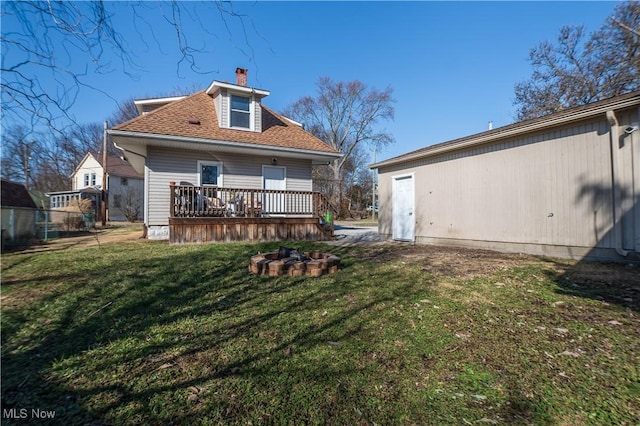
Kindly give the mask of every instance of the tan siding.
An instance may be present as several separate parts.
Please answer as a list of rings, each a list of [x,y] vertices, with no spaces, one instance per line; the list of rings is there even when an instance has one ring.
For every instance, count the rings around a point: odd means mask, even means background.
[[[380,196],[382,205],[380,216],[380,233],[392,235],[391,182],[393,175],[416,172],[416,237],[443,239],[458,239],[580,247],[613,247],[612,227],[610,149],[608,126],[604,116],[587,121],[467,150],[463,152],[451,152],[441,156],[418,160],[403,167],[395,166],[380,170]],[[619,152],[626,181],[620,183],[626,188],[632,188],[631,142]],[[629,229],[625,244],[630,246],[634,244],[631,230],[636,224],[630,219],[638,213],[630,214],[638,203],[628,196],[623,206],[629,217],[624,229]],[[631,120],[620,116],[619,121]],[[628,146],[629,152],[621,152]]]

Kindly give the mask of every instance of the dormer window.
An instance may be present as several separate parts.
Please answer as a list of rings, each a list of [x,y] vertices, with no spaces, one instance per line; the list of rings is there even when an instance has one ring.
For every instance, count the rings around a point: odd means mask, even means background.
[[[242,130],[260,133],[262,132],[262,113],[261,100],[270,94],[268,91],[244,86],[245,85],[231,84],[217,81],[213,81],[211,85],[206,91],[207,94],[212,96],[216,112],[219,125],[221,128]]]
[[[251,112],[250,108],[251,104],[251,99],[247,97],[232,95],[231,98],[231,102],[230,121],[231,127],[249,129],[251,129],[250,122],[251,124]]]

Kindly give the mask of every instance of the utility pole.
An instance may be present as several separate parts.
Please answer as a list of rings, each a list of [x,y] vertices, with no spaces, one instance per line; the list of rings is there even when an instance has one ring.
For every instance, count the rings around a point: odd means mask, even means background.
[[[106,226],[107,197],[106,187],[107,183],[107,121],[105,121],[103,128],[103,139],[102,156],[103,174],[102,178],[101,199],[101,222],[103,227]]]
[[[23,166],[25,181],[25,187],[28,191],[29,187],[29,154],[28,143],[23,143],[22,147],[23,149]]]
[[[376,178],[375,180],[376,173],[376,169],[372,169],[372,220],[375,221],[376,215],[375,209],[376,203]],[[374,148],[373,153],[373,164],[375,164],[376,160],[376,151]]]

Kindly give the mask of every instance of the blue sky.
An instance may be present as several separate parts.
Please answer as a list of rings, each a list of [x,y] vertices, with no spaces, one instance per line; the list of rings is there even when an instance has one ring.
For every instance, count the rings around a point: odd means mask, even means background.
[[[243,30],[235,19],[227,18],[228,31],[215,10],[198,2],[184,4],[189,44],[204,49],[194,57],[206,74],[193,73],[188,66],[177,67],[176,33],[166,24],[155,3],[146,3],[145,22],[134,18],[128,2],[108,3],[113,20],[141,68],[134,79],[124,73],[117,59],[113,59],[114,70],[107,74],[85,76],[87,82],[109,93],[112,99],[98,92],[83,89],[72,111],[79,122],[103,122],[116,108],[114,101],[163,95],[177,87],[206,88],[212,80],[235,81],[235,67],[248,68],[248,85],[271,91],[263,103],[278,111],[306,95],[315,95],[317,78],[325,76],[337,81],[359,80],[365,84],[380,89],[393,87],[395,100],[395,121],[381,124],[396,138],[396,143],[376,153],[378,161],[427,146],[486,130],[490,120],[496,128],[512,123],[516,113],[513,105],[514,85],[530,76],[532,69],[527,59],[530,49],[545,40],[554,40],[562,25],[585,25],[589,32],[598,29],[613,12],[614,2],[329,2],[233,2],[234,10],[245,15]],[[73,57],[71,66],[84,68],[87,58]],[[190,22],[196,14],[200,21]]]

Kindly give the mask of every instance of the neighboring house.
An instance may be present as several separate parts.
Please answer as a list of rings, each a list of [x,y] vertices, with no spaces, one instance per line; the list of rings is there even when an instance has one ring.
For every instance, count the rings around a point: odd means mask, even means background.
[[[135,101],[141,115],[108,131],[113,142],[137,172],[144,174],[145,189],[144,221],[151,239],[169,239],[173,242],[269,239],[321,238],[316,232],[321,211],[328,208],[322,196],[312,191],[312,165],[327,163],[341,156],[339,152],[304,130],[301,125],[278,114],[263,105],[262,101],[271,92],[246,86],[246,69],[237,68],[236,84],[214,81],[207,89],[188,96]]]
[[[474,247],[581,259],[640,260],[640,91],[606,100],[431,146],[371,165],[379,174],[380,234],[397,240]]]
[[[124,160],[117,156],[109,155],[107,159],[107,221],[121,221],[142,219],[142,210],[144,202],[144,186],[143,177],[139,174]],[[72,199],[91,199],[94,212],[98,218],[100,213],[101,192],[103,177],[102,155],[88,152],[72,173],[72,191],[49,192],[51,209],[58,210],[67,208]]]
[[[107,205],[107,217],[109,221],[141,220],[143,216],[144,194],[144,180],[142,175],[136,172],[128,162],[118,156],[107,155],[107,182],[106,187],[108,196]],[[78,190],[89,187],[102,188],[103,176],[102,155],[89,152],[85,156],[72,175],[73,190]]]
[[[1,196],[0,203],[1,216],[2,242],[3,246],[7,241],[14,242],[28,240],[36,236],[36,217],[37,207],[25,186],[22,184],[2,179],[0,183]]]

